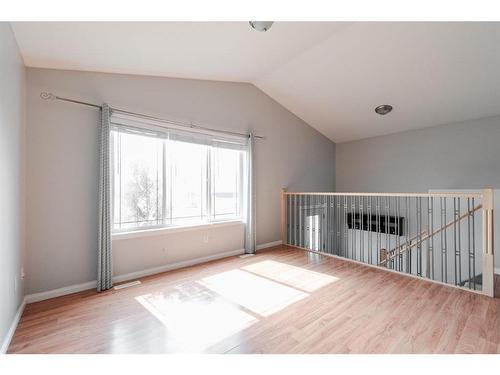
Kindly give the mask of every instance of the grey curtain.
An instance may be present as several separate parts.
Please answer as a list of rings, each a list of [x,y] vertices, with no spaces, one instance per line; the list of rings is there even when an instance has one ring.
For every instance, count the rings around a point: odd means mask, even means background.
[[[112,277],[112,260],[111,237],[111,208],[110,163],[110,110],[108,104],[103,104],[101,114],[101,118],[99,150],[99,197],[98,212],[99,216],[98,221],[98,253],[97,276],[97,292],[109,289],[113,286]]]
[[[246,174],[246,189],[245,222],[245,254],[254,254],[256,250],[256,205],[255,182],[255,170],[254,155],[255,139],[254,135],[250,133],[248,144],[248,150]]]

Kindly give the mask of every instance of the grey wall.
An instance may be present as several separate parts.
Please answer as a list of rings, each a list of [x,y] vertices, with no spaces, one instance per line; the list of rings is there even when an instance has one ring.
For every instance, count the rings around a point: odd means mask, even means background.
[[[379,192],[426,192],[430,189],[478,189],[488,186],[500,188],[500,116],[481,120],[452,124],[344,143],[336,144],[336,191]]]
[[[0,22],[0,184],[1,188],[0,201],[0,237],[1,241],[0,250],[0,347],[4,341],[11,324],[24,295],[24,286],[20,276],[23,262],[24,234],[24,205],[23,200],[24,194],[24,133],[25,69],[9,24]]]
[[[94,280],[96,271],[97,165],[97,128],[99,113],[94,109],[67,103],[42,101],[39,96],[41,91],[49,91],[58,95],[98,103],[107,102],[116,107],[173,119],[198,121],[218,128],[244,132],[250,129],[267,139],[258,141],[256,146],[257,204],[257,240],[259,244],[280,240],[280,189],[287,186],[289,190],[332,191],[335,185],[335,145],[259,90],[250,84],[121,75],[38,69],[27,69],[27,137],[28,147],[27,192],[28,228],[27,293],[43,291]],[[191,257],[190,248],[200,246],[199,241],[172,247],[172,242],[167,237],[147,241],[121,240],[114,244],[115,271],[119,274]],[[204,245],[203,257],[228,248],[229,244],[223,244],[224,234],[219,234],[212,248]],[[234,242],[234,233],[230,233],[232,246],[243,246]],[[168,256],[159,253],[166,244]],[[236,226],[233,230],[241,234],[241,228]],[[177,238],[176,243],[183,242]]]
[[[500,188],[500,116],[481,120],[445,125],[340,144],[336,144],[336,191],[373,192],[426,192],[430,189],[480,189],[486,187]],[[500,269],[500,249],[495,254],[495,266]],[[495,196],[497,202],[500,198]]]

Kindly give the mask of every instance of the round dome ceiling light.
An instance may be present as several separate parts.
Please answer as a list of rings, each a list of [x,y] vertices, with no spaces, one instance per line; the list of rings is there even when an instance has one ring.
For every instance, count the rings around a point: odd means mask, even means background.
[[[384,105],[380,105],[375,108],[375,112],[380,115],[385,115],[391,112],[393,108],[391,105],[385,104]]]
[[[270,29],[274,22],[272,21],[249,21],[249,23],[253,29],[254,29],[261,32],[265,32],[269,30]]]

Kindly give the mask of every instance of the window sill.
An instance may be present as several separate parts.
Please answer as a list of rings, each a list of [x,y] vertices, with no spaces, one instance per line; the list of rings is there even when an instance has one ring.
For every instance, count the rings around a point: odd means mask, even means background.
[[[204,230],[223,227],[243,225],[243,222],[240,220],[232,220],[228,221],[224,221],[204,224],[192,225],[169,227],[156,228],[152,229],[136,230],[124,232],[118,232],[112,233],[112,240],[122,240],[134,238],[149,237],[154,236],[158,236],[181,232],[188,231]]]

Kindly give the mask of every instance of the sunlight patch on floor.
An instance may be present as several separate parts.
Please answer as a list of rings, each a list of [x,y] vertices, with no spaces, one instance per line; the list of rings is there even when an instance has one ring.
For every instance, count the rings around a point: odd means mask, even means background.
[[[327,274],[313,271],[283,263],[271,260],[266,260],[243,267],[242,269],[253,273],[276,281],[307,292],[312,292],[338,280],[338,278]]]
[[[174,340],[179,343],[179,349],[191,352],[201,352],[220,341],[250,326],[259,320],[230,303],[219,297],[201,299],[197,298],[185,300],[176,294],[167,295],[161,294],[149,294],[137,297],[136,300],[162,323],[168,330]]]
[[[307,293],[295,289],[239,269],[236,269],[200,279],[199,283],[223,297],[235,303],[240,305],[257,314],[266,317],[308,296]]]

